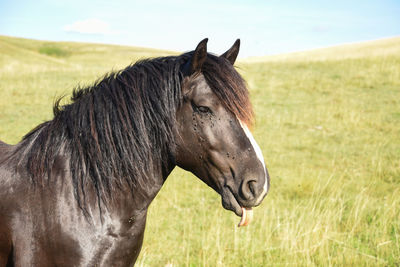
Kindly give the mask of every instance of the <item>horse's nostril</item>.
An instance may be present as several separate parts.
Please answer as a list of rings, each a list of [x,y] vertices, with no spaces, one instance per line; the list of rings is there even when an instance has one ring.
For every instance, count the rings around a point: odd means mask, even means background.
[[[244,200],[251,200],[255,198],[256,194],[256,181],[254,180],[247,180],[249,181],[245,181],[242,183],[241,192]]]
[[[256,181],[251,181],[247,183],[249,184],[248,185],[251,192],[254,197],[256,193]]]

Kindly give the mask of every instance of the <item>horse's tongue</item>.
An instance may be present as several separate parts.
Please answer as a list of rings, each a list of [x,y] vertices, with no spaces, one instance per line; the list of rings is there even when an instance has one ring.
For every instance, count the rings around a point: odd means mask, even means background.
[[[247,226],[251,221],[253,217],[253,212],[252,208],[243,208],[242,206],[242,215],[241,220],[238,225],[238,227],[245,226]]]

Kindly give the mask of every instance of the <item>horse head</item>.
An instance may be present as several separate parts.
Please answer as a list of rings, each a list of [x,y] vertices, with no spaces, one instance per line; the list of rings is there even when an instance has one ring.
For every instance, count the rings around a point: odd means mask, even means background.
[[[184,77],[181,88],[183,97],[182,103],[176,112],[177,126],[176,164],[180,167],[191,172],[221,195],[223,207],[234,212],[243,219],[238,226],[247,225],[251,219],[252,213],[251,208],[260,204],[267,193],[269,188],[269,177],[260,148],[257,144],[249,129],[252,113],[247,90],[245,83],[233,66],[239,51],[240,41],[236,41],[230,49],[220,56],[207,53],[207,39],[203,39],[194,51],[187,53],[187,60],[182,69]]]

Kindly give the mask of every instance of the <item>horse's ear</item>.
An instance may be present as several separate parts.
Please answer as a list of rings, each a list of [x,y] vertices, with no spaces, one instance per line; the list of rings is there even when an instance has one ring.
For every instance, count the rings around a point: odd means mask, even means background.
[[[203,65],[207,57],[207,46],[208,38],[205,38],[198,44],[195,50],[191,59],[190,60],[190,66],[189,75],[194,74],[192,73],[200,72]]]
[[[219,57],[223,57],[225,58],[233,65],[235,62],[239,52],[240,46],[240,39],[237,39],[231,48],[228,50],[223,54]]]

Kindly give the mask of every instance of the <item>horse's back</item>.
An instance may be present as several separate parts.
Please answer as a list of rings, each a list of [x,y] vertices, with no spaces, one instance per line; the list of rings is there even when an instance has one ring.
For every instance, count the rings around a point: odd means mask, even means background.
[[[7,144],[4,142],[0,140],[0,179],[1,183],[0,184],[0,188],[7,183],[7,180],[11,179],[10,174],[11,176],[11,171],[15,165],[13,161],[12,156],[14,153],[15,146]],[[0,193],[1,195],[1,190]]]
[[[12,238],[10,224],[10,219],[12,212],[10,209],[10,200],[9,196],[10,190],[10,183],[12,183],[12,175],[11,170],[14,169],[10,166],[9,160],[10,156],[13,152],[14,146],[7,144],[0,140],[0,217],[2,218],[0,221],[0,266],[13,266],[12,249]]]
[[[2,213],[9,212],[13,205],[9,205],[13,203],[16,205],[24,202],[25,194],[22,192],[26,190],[27,184],[22,182],[25,174],[23,166],[26,162],[22,160],[23,156],[23,151],[20,151],[18,145],[10,145],[0,140],[0,217]]]
[[[0,140],[0,156],[1,156],[2,151],[11,146],[12,145],[7,144],[4,142]]]
[[[14,146],[8,144],[0,140],[0,166],[1,166],[3,162],[7,157],[13,149]]]
[[[12,146],[8,144],[7,144],[1,140],[0,141],[0,149],[4,146]]]

